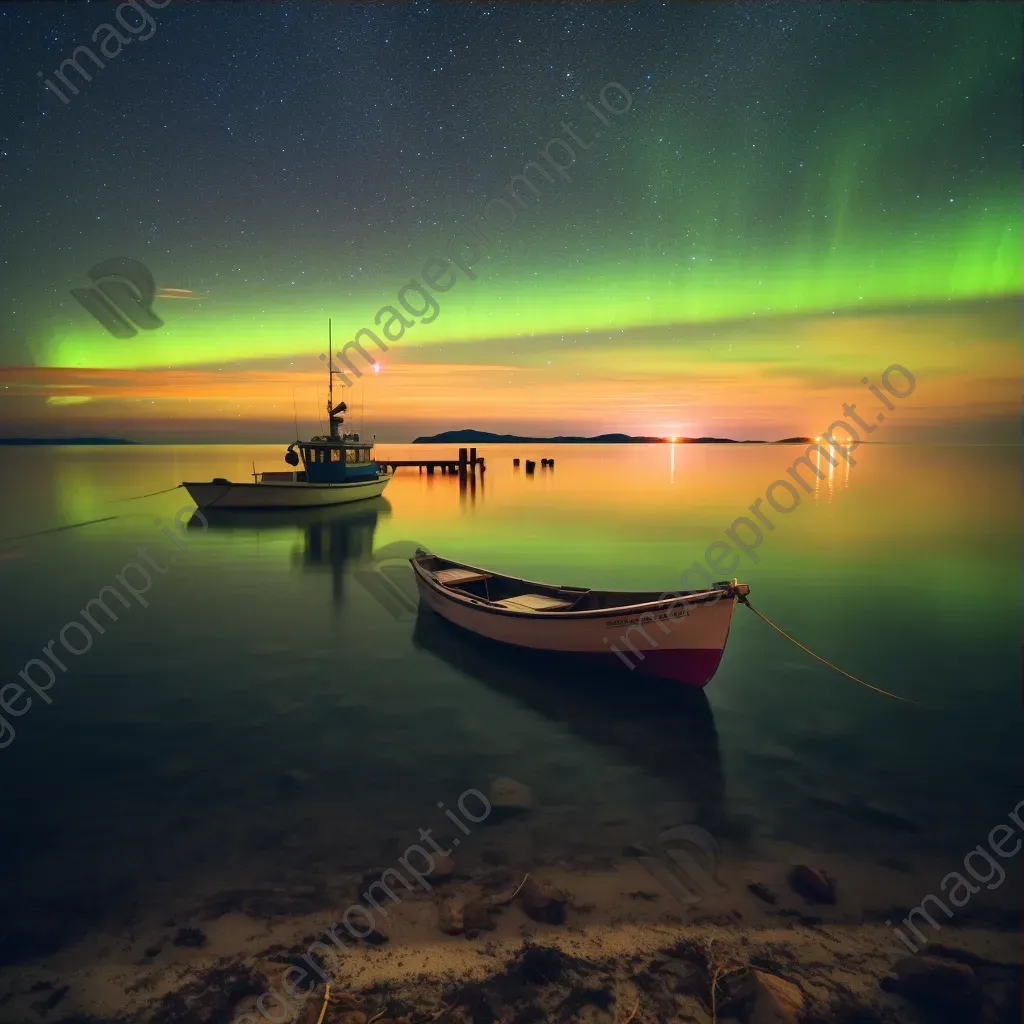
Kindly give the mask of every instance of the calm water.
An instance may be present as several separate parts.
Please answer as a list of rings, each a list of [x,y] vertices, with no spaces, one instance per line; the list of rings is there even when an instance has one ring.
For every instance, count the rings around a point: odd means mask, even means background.
[[[705,697],[679,700],[629,674],[591,677],[565,665],[512,657],[413,614],[402,560],[418,543],[445,555],[531,578],[597,587],[664,589],[792,462],[796,448],[648,447],[481,448],[490,466],[481,483],[460,490],[458,479],[400,471],[381,499],[337,510],[173,530],[177,545],[162,531],[189,502],[184,490],[128,501],[186,479],[245,478],[252,468],[283,468],[281,446],[0,449],[0,472],[9,485],[0,525],[0,565],[4,608],[1,682],[8,682],[131,561],[141,562],[140,545],[157,565],[143,601],[122,609],[79,657],[62,652],[68,672],[13,725],[16,737],[0,754],[3,812],[3,958],[49,949],[85,928],[231,887],[268,882],[313,884],[339,871],[389,862],[465,790],[509,774],[534,788],[542,808],[515,836],[511,860],[599,862],[679,821],[697,821],[737,851],[767,836],[876,858],[946,850],[962,857],[1020,800],[1019,452],[1000,448],[866,445],[764,538],[757,565],[745,561],[735,574],[751,585],[754,604],[811,648],[865,679],[929,705],[913,707],[868,692],[814,662],[739,607],[725,658]],[[512,455],[556,458],[555,469],[529,476],[511,466]],[[72,626],[69,642],[87,644]]]

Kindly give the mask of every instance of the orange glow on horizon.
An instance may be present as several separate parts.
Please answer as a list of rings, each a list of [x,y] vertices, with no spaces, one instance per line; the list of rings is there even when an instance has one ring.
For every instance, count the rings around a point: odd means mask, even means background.
[[[523,343],[466,345],[430,353],[394,345],[387,364],[363,364],[364,372],[342,395],[349,406],[348,423],[394,441],[461,427],[533,435],[623,433],[659,436],[678,443],[683,436],[722,436],[748,441],[819,435],[851,404],[867,417],[880,405],[860,379],[879,385],[883,370],[897,362],[907,367],[916,381],[906,412],[873,439],[893,439],[893,432],[909,422],[956,431],[957,423],[1015,419],[1019,406],[1016,336],[1006,318],[986,319],[983,310],[972,317],[927,313],[818,320],[772,325],[770,332],[724,345],[644,344],[582,347],[568,359]],[[292,436],[297,419],[300,433],[319,433],[326,419],[327,375],[322,365],[288,359],[174,369],[0,368],[0,392],[5,400],[5,434],[110,434],[137,439],[253,439],[254,424],[263,438]]]

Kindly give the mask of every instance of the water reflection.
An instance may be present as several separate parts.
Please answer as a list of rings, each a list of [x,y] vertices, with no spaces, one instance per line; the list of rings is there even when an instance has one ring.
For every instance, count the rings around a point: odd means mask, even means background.
[[[587,665],[572,657],[526,650],[495,643],[458,628],[421,606],[413,634],[413,644],[488,687],[518,702],[592,743],[611,750],[618,756],[678,788],[678,798],[688,801],[695,809],[694,819],[714,832],[725,824],[724,802],[725,790],[717,733],[711,709],[704,691],[647,679],[640,685],[628,671]]]
[[[384,497],[344,505],[310,509],[280,510],[225,510],[209,509],[205,514],[209,530],[247,532],[257,536],[266,533],[301,533],[303,543],[293,556],[293,563],[305,570],[330,572],[332,581],[332,602],[339,606],[344,599],[344,579],[347,568],[372,560],[374,537],[379,519],[391,516],[391,506]],[[202,531],[206,529],[198,514],[194,514],[187,529]]]
[[[322,569],[330,572],[332,580],[332,600],[337,605],[341,604],[344,594],[343,582],[346,568],[370,560],[373,555],[373,539],[379,517],[390,515],[390,506],[384,498],[360,502],[335,510],[335,515],[323,522],[311,523],[305,527],[304,547],[300,557],[296,559],[304,569]]]
[[[851,462],[849,456],[851,450],[849,446],[833,447],[819,440],[814,447],[813,496],[815,505],[819,503],[822,480],[827,482],[827,501],[831,504],[836,488],[849,488]],[[843,465],[841,481],[837,479],[836,471],[841,459]]]
[[[478,489],[482,500],[484,493],[484,482],[485,470],[480,469],[479,473],[475,472],[459,472],[459,485],[460,505],[466,505],[468,499],[469,506],[475,506],[477,502],[477,493]]]

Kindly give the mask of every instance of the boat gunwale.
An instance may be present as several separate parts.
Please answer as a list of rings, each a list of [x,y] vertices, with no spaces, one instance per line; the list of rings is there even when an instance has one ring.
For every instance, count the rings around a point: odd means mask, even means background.
[[[388,479],[389,475],[383,473],[375,479],[356,481],[332,482],[286,481],[258,482],[250,482],[246,481],[238,482],[218,483],[214,481],[183,481],[179,486],[187,488],[193,486],[213,486],[229,488],[277,488],[292,489],[296,488],[311,489],[325,489],[350,488],[376,485],[383,479]]]
[[[724,597],[736,600],[738,594],[733,584],[726,581],[711,590],[678,592],[678,597],[656,599],[646,602],[602,608],[577,610],[570,609],[537,611],[512,609],[461,593],[438,582],[419,562],[418,553],[409,560],[416,575],[438,595],[455,603],[485,613],[535,619],[539,618],[550,619],[613,618],[662,610],[681,602],[700,605],[708,604],[715,605]],[[581,595],[594,591],[587,588],[569,588],[487,571],[474,566],[426,553],[426,557],[439,558],[448,566],[473,570],[487,575],[550,591],[579,590]],[[617,591],[596,591],[600,593],[613,594]]]

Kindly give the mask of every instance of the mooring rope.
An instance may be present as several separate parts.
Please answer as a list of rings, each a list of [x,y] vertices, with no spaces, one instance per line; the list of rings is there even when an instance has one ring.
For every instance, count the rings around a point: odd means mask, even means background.
[[[13,536],[0,539],[0,544],[15,541],[29,539],[37,537],[110,521],[120,518],[117,514],[94,519],[81,521]]]
[[[159,491],[125,498],[113,499],[105,503],[117,503],[125,501],[138,500],[171,492],[182,487],[182,483]]]
[[[752,606],[745,596],[740,596],[739,600],[751,610],[754,614],[784,637],[813,658],[842,675],[863,686],[875,692],[906,703],[920,705],[920,702],[899,695],[873,685],[846,671],[816,654],[782,629]]]
[[[330,999],[331,988],[329,983],[325,983],[325,994],[323,1004],[319,1016],[317,1020],[317,1024],[323,1024],[324,1019]]]

